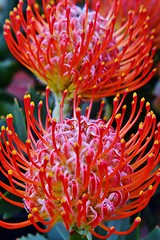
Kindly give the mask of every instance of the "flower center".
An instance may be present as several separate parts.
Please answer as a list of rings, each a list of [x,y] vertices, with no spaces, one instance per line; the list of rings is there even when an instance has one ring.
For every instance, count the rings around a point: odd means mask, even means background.
[[[56,221],[61,221],[61,215],[64,211],[70,218],[71,224],[78,226],[79,220],[85,225],[87,221],[93,228],[95,217],[99,221],[103,221],[111,216],[114,216],[115,212],[127,202],[129,195],[125,185],[131,182],[127,174],[132,172],[130,165],[125,163],[125,156],[123,156],[119,137],[117,137],[114,129],[110,127],[109,130],[101,119],[95,120],[90,120],[83,116],[79,119],[65,119],[63,122],[55,124],[54,128],[51,126],[41,140],[38,140],[32,158],[37,167],[32,166],[25,174],[27,178],[35,183],[26,183],[26,196],[29,197],[24,200],[26,207],[30,212],[35,207],[38,209],[41,216],[50,219],[58,212],[58,216]],[[122,190],[117,190],[120,186],[124,186]],[[121,162],[124,162],[123,168],[122,166]],[[112,146],[110,151],[110,146]]]
[[[102,82],[104,77],[107,78],[106,74],[112,67],[119,51],[115,44],[115,40],[113,36],[111,37],[109,33],[111,31],[110,27],[111,20],[106,19],[99,14],[98,11],[86,11],[85,6],[82,10],[79,6],[72,5],[67,8],[63,4],[59,4],[56,8],[51,11],[46,24],[39,26],[37,30],[38,32],[37,41],[41,43],[37,51],[36,43],[32,38],[33,58],[38,52],[39,59],[44,68],[45,68],[48,85],[57,93],[66,89],[73,91],[74,85],[79,77],[82,77],[84,81],[93,84],[93,78],[99,75],[97,78],[97,83]],[[76,73],[76,72],[78,69],[78,77]],[[38,60],[37,64],[39,64]]]

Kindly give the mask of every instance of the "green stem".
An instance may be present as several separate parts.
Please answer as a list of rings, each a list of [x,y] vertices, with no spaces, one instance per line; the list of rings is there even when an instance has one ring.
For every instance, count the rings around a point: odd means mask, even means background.
[[[140,225],[138,225],[136,229],[136,240],[140,240]],[[140,218],[140,211],[138,215]]]
[[[75,227],[76,228],[73,228],[70,232],[70,240],[92,240],[92,236],[90,232],[88,230]]]
[[[55,118],[58,122],[60,119],[60,106],[62,99],[62,97],[58,95],[54,94],[55,105],[52,113],[52,117]],[[63,118],[66,118],[70,112],[71,108],[70,107],[70,102],[66,100],[64,103],[63,110]]]
[[[79,235],[76,231],[72,231],[70,234],[70,240],[88,240],[88,238],[84,235]]]

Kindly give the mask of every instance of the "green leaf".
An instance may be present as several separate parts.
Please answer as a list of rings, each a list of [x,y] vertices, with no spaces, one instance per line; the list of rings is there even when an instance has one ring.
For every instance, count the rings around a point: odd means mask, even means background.
[[[104,223],[104,225],[108,226],[109,227],[113,226],[117,229],[115,230],[122,231],[126,231],[130,226],[130,222],[129,218],[125,218],[127,219],[117,220],[109,221]],[[121,236],[115,234],[111,235],[108,239],[109,240],[126,240],[126,235],[122,236],[124,235]],[[97,233],[103,236],[104,236],[108,233],[107,232],[99,227],[98,226],[95,230]],[[93,237],[93,240],[95,240],[98,238]]]
[[[108,227],[114,226],[116,229],[116,230],[124,232],[122,231],[125,231],[130,228],[130,220],[129,218],[125,218],[125,219],[110,221],[109,220]],[[112,236],[107,239],[110,240],[124,240],[126,239],[126,235],[122,236],[124,235],[121,236],[113,234],[114,235],[110,235]]]
[[[0,4],[1,12],[0,21],[3,16],[3,19],[7,18],[9,14],[9,12],[12,8],[16,6],[17,2],[17,0],[14,0],[7,2],[3,0],[0,0]]]
[[[125,240],[132,240],[130,239],[139,240],[140,239],[140,235],[139,231],[140,233],[139,228],[138,226],[134,231],[127,235],[126,236]]]
[[[84,229],[83,230],[81,229],[75,228],[71,234],[70,235],[70,240],[92,240],[92,236],[89,231],[88,231]]]
[[[0,129],[2,126],[6,126],[6,120],[4,116],[0,116]]]
[[[52,240],[53,239],[53,235],[55,239],[58,240],[65,240],[69,239],[69,233],[66,229],[64,225],[60,222],[59,222],[57,223],[56,223],[52,229],[47,233],[47,237]]]
[[[88,240],[92,240],[92,236],[90,232],[86,231],[86,236]]]
[[[0,198],[0,215],[1,215],[3,219],[7,219],[16,215],[23,210],[23,209],[9,203],[2,198]],[[8,192],[7,191],[4,195],[8,198],[15,201],[20,202],[21,200],[22,199]]]
[[[36,235],[29,234],[25,237],[26,236],[21,236],[23,237],[16,239],[19,240],[49,240],[47,238],[42,235],[41,236],[38,232]],[[58,239],[55,238],[51,238],[56,240]]]
[[[158,226],[156,227],[150,232],[148,236],[143,239],[144,240],[156,240],[160,239],[160,229]]]
[[[6,94],[2,93],[0,95],[0,116],[3,116],[1,115],[5,116],[9,113],[13,113],[13,98],[10,96]]]
[[[3,88],[7,86],[11,81],[13,74],[16,72],[17,68],[17,62],[14,60],[8,59],[4,59],[6,60],[0,61],[0,88]]]
[[[89,240],[87,236],[84,236],[80,235],[76,232],[74,232],[74,233],[70,235],[70,240]]]
[[[17,99],[15,99],[14,102],[14,124],[16,128],[17,133],[19,137],[22,141],[25,141],[27,137],[26,129],[25,118],[22,110],[19,106]]]
[[[4,37],[2,32],[0,30],[0,60],[3,60],[12,55],[10,54],[12,53],[10,53],[5,41]]]
[[[11,56],[11,55],[7,46],[6,45],[3,35],[3,27],[5,20],[5,19],[9,17],[9,14],[10,10],[11,10],[17,5],[18,1],[18,0],[7,1],[1,0],[0,1],[0,59],[3,59],[9,56]]]

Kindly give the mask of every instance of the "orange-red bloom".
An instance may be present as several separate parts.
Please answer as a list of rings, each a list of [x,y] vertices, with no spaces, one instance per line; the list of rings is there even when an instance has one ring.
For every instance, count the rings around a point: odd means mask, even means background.
[[[128,11],[126,21],[119,24],[118,14],[120,5],[118,0],[114,0],[110,10],[103,12],[103,17],[101,14],[101,1],[96,4],[90,5],[88,0],[83,8],[79,7],[72,1],[58,1],[58,3],[51,3],[51,1],[42,0],[44,13],[40,15],[40,10],[38,4],[33,0],[28,1],[28,6],[23,14],[23,1],[20,0],[18,5],[10,13],[10,20],[6,20],[4,27],[4,35],[7,44],[10,50],[15,57],[19,61],[36,75],[38,79],[50,86],[56,95],[61,95],[64,90],[68,90],[68,97],[72,98],[74,89],[78,88],[77,93],[81,95],[83,99],[90,99],[93,89],[97,88],[95,98],[113,95],[118,92],[122,92],[127,88],[131,91],[140,87],[150,80],[154,73],[155,69],[150,73],[153,62],[152,60],[155,50],[152,46],[154,37],[148,29],[148,19],[145,8],[141,7],[137,18],[135,20],[135,15],[134,11]]]
[[[126,18],[129,10],[131,10],[131,9],[135,11],[137,16],[139,15],[139,7],[142,6],[146,8],[146,11],[149,19],[150,19],[149,23],[149,27],[151,32],[154,33],[155,39],[154,37],[154,42],[157,47],[160,48],[160,16],[159,12],[160,6],[160,1],[158,0],[137,0],[131,1],[125,0],[121,0],[121,6],[119,10],[119,17],[122,19]],[[112,5],[112,0],[111,1],[107,1],[108,5],[108,7]],[[106,1],[103,1],[103,5],[105,2]],[[95,1],[93,0],[93,1],[95,5]],[[105,15],[105,10],[104,13]]]
[[[2,126],[0,135],[1,139],[0,144],[1,173],[5,175],[9,180],[9,185],[5,183],[1,182],[1,187],[23,199],[23,203],[11,200],[1,193],[1,197],[12,204],[28,210],[28,220],[20,223],[8,223],[0,220],[1,227],[12,229],[21,227],[32,224],[40,231],[44,232],[48,231],[58,221],[63,222],[68,230],[76,228],[85,228],[97,237],[104,240],[112,234],[126,234],[132,231],[140,222],[140,217],[136,218],[131,228],[123,232],[117,231],[114,227],[108,228],[102,223],[105,221],[126,218],[142,210],[148,203],[151,197],[154,193],[160,181],[160,173],[158,166],[160,159],[160,124],[156,125],[156,118],[154,114],[150,109],[150,105],[143,98],[138,102],[136,93],[133,94],[133,100],[131,104],[131,111],[128,120],[124,120],[126,109],[126,104],[122,107],[125,96],[120,100],[119,94],[115,97],[113,103],[114,107],[111,118],[106,122],[100,119],[104,104],[103,100],[96,120],[90,119],[90,113],[92,106],[92,102],[86,110],[86,116],[82,116],[80,109],[74,101],[73,117],[69,119],[63,119],[63,102],[61,105],[61,118],[58,123],[51,117],[48,105],[48,98],[49,90],[47,87],[47,93],[46,98],[47,106],[46,126],[42,127],[41,115],[42,101],[38,106],[38,121],[34,116],[34,105],[29,94],[24,97],[24,101],[28,138],[25,143],[21,141],[15,131],[13,124],[13,118],[11,114],[6,116],[7,127]],[[143,122],[140,122],[137,132],[128,136],[144,109],[146,109],[146,115]],[[94,228],[99,226],[107,231],[107,235],[104,237],[94,232]],[[36,222],[40,222],[47,227],[42,229]],[[67,96],[65,91],[63,97]]]

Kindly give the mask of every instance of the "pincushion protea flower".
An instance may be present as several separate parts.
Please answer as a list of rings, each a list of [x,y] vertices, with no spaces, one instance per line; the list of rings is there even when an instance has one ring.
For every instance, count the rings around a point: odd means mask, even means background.
[[[75,228],[86,229],[100,239],[105,239],[112,234],[117,234],[121,235],[129,233],[140,223],[141,219],[137,217],[130,229],[124,232],[120,232],[113,227],[109,228],[103,224],[104,221],[115,220],[129,217],[143,209],[148,203],[151,197],[154,193],[160,181],[160,173],[158,166],[160,159],[160,124],[156,125],[156,118],[154,114],[150,109],[149,103],[145,103],[144,97],[138,104],[136,92],[133,95],[133,100],[131,104],[131,110],[129,119],[124,121],[126,109],[126,104],[122,107],[126,92],[121,100],[118,94],[114,99],[113,104],[114,106],[111,118],[107,121],[99,119],[105,102],[102,101],[97,120],[90,119],[90,113],[92,106],[92,100],[90,105],[86,110],[86,116],[82,116],[75,99],[73,110],[73,117],[64,119],[63,116],[63,105],[64,99],[61,105],[61,118],[58,123],[51,117],[48,102],[49,87],[46,90],[46,106],[47,110],[46,123],[45,127],[42,126],[41,116],[42,100],[38,106],[38,121],[34,116],[34,110],[35,106],[31,99],[30,95],[24,96],[24,103],[28,134],[28,138],[25,143],[21,141],[15,131],[13,124],[13,116],[9,113],[6,118],[7,127],[2,126],[1,131],[1,146],[0,151],[1,171],[9,180],[10,185],[1,182],[1,187],[23,199],[23,203],[11,200],[1,193],[1,197],[12,204],[28,210],[28,220],[20,223],[8,223],[0,220],[1,227],[12,229],[23,227],[32,224],[41,232],[49,231],[56,222],[63,222],[67,230],[74,230]],[[128,133],[139,119],[141,112],[146,108],[146,115],[143,122],[140,122],[137,132],[128,137]],[[93,230],[98,226],[107,231],[106,236],[101,236]],[[40,227],[36,222],[41,222],[46,228]],[[63,98],[68,94],[64,91]]]
[[[22,10],[24,1],[20,0],[18,5],[10,13],[10,20],[6,20],[4,27],[4,35],[7,45],[14,56],[26,67],[30,70],[43,82],[50,86],[59,99],[63,91],[67,89],[69,98],[72,98],[74,94],[74,89],[78,88],[77,94],[81,94],[83,99],[89,100],[92,95],[93,88],[96,86],[97,91],[94,99],[106,96],[111,96],[118,92],[121,93],[127,88],[131,91],[140,87],[150,80],[155,72],[155,69],[151,71],[153,61],[152,60],[155,50],[152,46],[154,37],[148,30],[148,18],[144,9],[141,6],[138,16],[134,21],[134,11],[129,11],[126,21],[122,23],[121,27],[115,30],[117,23],[117,17],[120,5],[118,0],[114,0],[112,6],[109,11],[102,15],[100,14],[101,8],[100,1],[93,5],[93,7],[89,8],[89,1],[85,1],[85,6],[81,8],[75,5],[75,1],[58,1],[58,3],[51,3],[54,1],[48,1],[42,0],[43,8],[44,13],[41,16],[38,4],[33,0],[28,1],[28,5],[24,14]]]
[[[147,13],[149,19],[150,17],[149,25],[150,31],[155,34],[154,42],[158,49],[159,47],[160,49],[160,17],[159,13],[160,5],[160,1],[158,0],[137,0],[133,1],[121,0],[121,6],[119,9],[119,16],[124,19],[127,15],[128,11],[132,9],[132,11],[133,9],[136,13],[138,17],[139,7],[143,6],[142,7],[144,8],[145,6]],[[108,1],[107,2],[109,8],[112,4],[112,0]],[[95,5],[96,3],[96,1],[92,0],[92,4]],[[103,5],[104,3],[106,1],[103,1]],[[104,13],[105,15],[105,10]]]

